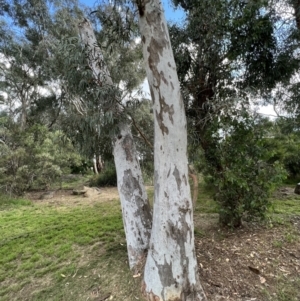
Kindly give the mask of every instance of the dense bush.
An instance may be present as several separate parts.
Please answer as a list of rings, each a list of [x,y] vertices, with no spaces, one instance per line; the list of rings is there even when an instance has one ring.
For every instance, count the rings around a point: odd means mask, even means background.
[[[74,150],[72,145],[69,140],[64,137],[63,133],[59,131],[49,132],[46,127],[39,125],[35,125],[22,131],[19,126],[15,124],[2,119],[2,126],[0,134],[2,143],[0,145],[0,189],[7,193],[20,195],[32,188],[46,188],[50,186],[53,181],[61,176],[62,173],[69,173],[69,166],[79,161],[80,157]]]
[[[269,197],[271,193],[282,181],[286,177],[286,172],[282,164],[277,161],[270,163],[270,159],[273,155],[273,150],[268,147],[267,128],[246,114],[238,119],[234,119],[227,123],[226,134],[219,132],[219,140],[218,147],[214,149],[214,162],[206,161],[206,178],[211,184],[215,186],[215,200],[220,204],[220,222],[224,225],[228,225],[236,227],[240,226],[243,218],[247,218],[251,219],[264,217],[270,204]]]
[[[270,163],[277,161],[282,162],[287,172],[287,179],[284,181],[287,183],[296,184],[300,179],[300,137],[297,128],[291,128],[288,132],[281,128],[282,123],[277,122],[279,123],[277,131],[274,133],[273,137],[269,138],[267,142],[267,146],[269,149],[273,149],[273,156],[269,160]]]
[[[100,187],[107,186],[117,186],[117,177],[116,170],[114,164],[110,162],[106,162],[106,165],[104,170],[99,174],[94,176],[90,183],[90,186],[96,186]]]

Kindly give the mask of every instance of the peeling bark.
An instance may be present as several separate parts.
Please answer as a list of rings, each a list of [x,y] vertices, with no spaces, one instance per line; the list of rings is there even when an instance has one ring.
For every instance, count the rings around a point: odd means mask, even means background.
[[[140,167],[134,143],[129,125],[123,123],[118,125],[120,133],[113,140],[113,151],[117,173],[118,182],[118,186],[123,216],[123,220],[126,237],[129,262],[130,269],[136,268],[148,249],[152,223],[152,214],[142,177],[142,173]],[[100,47],[97,45],[97,41],[93,30],[88,20],[85,20],[79,24],[79,28],[81,39],[87,50],[89,64],[95,77],[100,85],[113,85],[112,79],[105,63],[103,57]],[[116,103],[116,112],[120,112],[120,109]]]
[[[144,59],[146,63],[146,70],[154,108],[155,138],[154,158],[155,156],[155,197],[153,217],[153,225],[144,276],[143,291],[149,301],[199,301],[206,300],[198,275],[197,262],[195,254],[194,239],[193,209],[188,180],[187,144],[186,118],[176,68],[162,6],[160,0],[136,0],[140,14],[140,30],[142,38]]]

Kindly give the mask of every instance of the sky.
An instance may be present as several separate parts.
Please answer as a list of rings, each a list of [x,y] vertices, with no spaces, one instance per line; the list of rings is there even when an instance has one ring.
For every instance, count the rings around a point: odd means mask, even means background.
[[[170,0],[162,0],[163,5],[165,13],[165,18],[166,16],[167,21],[176,23],[180,23],[183,22],[184,18],[184,11],[181,9],[177,9],[176,11]],[[95,0],[79,0],[80,2],[81,3],[89,7],[92,7],[99,1]]]

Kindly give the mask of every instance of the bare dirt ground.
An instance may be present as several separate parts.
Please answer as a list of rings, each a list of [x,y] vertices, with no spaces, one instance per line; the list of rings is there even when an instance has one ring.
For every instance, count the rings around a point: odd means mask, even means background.
[[[246,224],[243,228],[234,230],[227,229],[220,229],[218,224],[217,215],[211,214],[198,214],[195,218],[196,240],[196,252],[198,260],[201,282],[209,300],[214,301],[261,301],[278,300],[283,301],[300,300],[300,280],[299,276],[300,268],[300,217],[292,217],[283,225],[278,224],[274,225],[268,224],[264,226],[255,224]],[[52,198],[40,200],[42,192],[31,192],[27,197],[37,202],[43,202],[49,205],[62,206],[93,205],[98,202],[104,202],[119,198],[117,188],[101,188],[101,194],[97,196],[86,198],[72,194],[72,190],[57,190]],[[284,196],[290,192],[282,191]]]
[[[79,195],[73,195],[73,189],[61,189],[57,190],[53,193],[53,197],[49,198],[41,199],[41,198],[45,193],[45,191],[38,191],[27,193],[26,197],[35,202],[42,202],[48,205],[58,206],[62,205],[68,207],[76,206],[81,205],[93,205],[100,202],[104,202],[116,199],[120,198],[119,197],[118,191],[116,187],[105,187],[100,189],[100,193],[92,196],[86,197]]]
[[[219,229],[217,223],[217,218],[209,223],[207,217],[200,215],[197,219],[197,228],[201,227],[201,231],[205,233],[205,237],[196,239],[197,256],[200,270],[200,277],[206,293],[209,300],[251,301],[278,300],[300,300],[300,285],[299,281],[300,263],[300,246],[299,241],[300,219],[291,219],[290,225],[283,227],[278,226],[274,227],[260,227],[253,225],[249,225],[241,229],[232,231]]]

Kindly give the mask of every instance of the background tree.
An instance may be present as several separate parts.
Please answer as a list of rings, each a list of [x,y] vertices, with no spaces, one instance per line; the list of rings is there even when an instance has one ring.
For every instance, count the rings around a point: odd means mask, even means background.
[[[26,132],[16,123],[12,121],[4,115],[0,118],[1,126],[0,135],[1,139],[0,148],[1,157],[0,164],[1,173],[0,180],[0,190],[5,193],[21,195],[30,189],[37,188],[44,188],[49,189],[54,182],[59,179],[63,173],[70,173],[70,166],[79,164],[81,158],[74,148],[71,142],[61,131],[49,132],[45,126],[39,125],[27,126]]]
[[[255,183],[261,182],[258,177],[262,176],[255,173],[249,178],[246,171],[240,175],[238,168],[226,163],[232,159],[230,153],[224,149],[225,145],[220,136],[224,135],[226,128],[236,128],[236,134],[232,129],[229,135],[243,134],[240,127],[245,120],[245,112],[247,112],[248,127],[257,123],[251,112],[253,103],[259,99],[269,100],[272,92],[278,83],[291,76],[293,68],[290,59],[284,73],[281,71],[287,60],[281,51],[281,45],[276,38],[276,20],[274,12],[269,5],[268,1],[216,1],[212,4],[205,1],[186,1],[174,1],[174,5],[181,5],[187,13],[186,25],[182,28],[175,25],[171,26],[171,35],[182,88],[184,92],[185,104],[187,111],[190,136],[195,146],[189,148],[196,154],[195,148],[201,146],[207,166],[206,171],[216,182],[215,196],[221,205],[220,218],[221,222],[225,224],[240,225],[242,216],[246,214],[247,202],[245,195],[241,196],[239,192],[231,181],[227,181],[226,188],[230,193],[230,198],[221,193],[222,187],[218,179],[226,176],[228,170],[237,177],[243,177],[248,186],[249,191],[254,192]],[[224,213],[233,212],[235,200],[232,204],[229,199],[236,199],[236,204],[246,203],[236,208],[240,215],[237,220],[235,215],[225,217]],[[240,143],[252,144],[253,148],[261,146],[256,139],[247,140],[239,139]],[[271,184],[269,188],[261,186],[262,190],[267,189],[270,194]],[[240,145],[235,145],[231,139],[232,146],[238,149]],[[253,153],[247,155],[254,156],[251,160],[258,160]],[[270,169],[274,168],[273,172],[277,171],[275,166],[269,165]],[[241,169],[245,168],[241,159]]]
[[[130,268],[135,268],[140,263],[149,244],[150,233],[152,224],[152,214],[143,181],[140,167],[134,143],[130,129],[130,126],[122,116],[121,107],[118,101],[118,92],[115,88],[111,77],[103,58],[102,52],[99,46],[97,46],[97,41],[90,23],[85,19],[79,26],[80,36],[85,49],[89,65],[96,81],[101,88],[114,91],[110,95],[112,105],[110,111],[117,126],[118,133],[113,138],[113,151],[118,180],[118,187],[121,203],[123,215],[123,220],[126,237],[127,246]],[[107,106],[105,100],[103,105],[100,101],[99,105]]]

